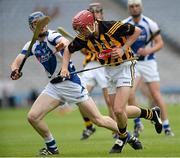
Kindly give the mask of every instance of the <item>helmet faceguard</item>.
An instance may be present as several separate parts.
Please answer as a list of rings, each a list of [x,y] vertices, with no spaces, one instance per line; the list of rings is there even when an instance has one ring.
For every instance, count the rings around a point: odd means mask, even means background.
[[[28,20],[30,29],[33,31],[35,30],[38,20],[46,16],[41,12],[37,11],[39,12],[33,12],[33,13],[29,15]],[[40,35],[45,33],[46,32],[46,28],[47,27],[43,28],[42,33]]]
[[[72,25],[74,30],[79,34],[82,34],[86,36],[92,35],[95,31],[95,22],[93,14],[89,11],[87,10],[83,10],[81,11],[77,14],[74,17],[72,21]]]

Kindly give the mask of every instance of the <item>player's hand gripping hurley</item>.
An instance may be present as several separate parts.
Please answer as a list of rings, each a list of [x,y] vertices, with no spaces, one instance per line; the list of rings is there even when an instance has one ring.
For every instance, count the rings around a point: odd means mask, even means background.
[[[136,58],[124,60],[120,62],[116,62],[112,64],[113,63],[107,64],[106,64],[95,67],[87,69],[80,70],[76,71],[70,73],[69,76],[80,73],[93,70],[108,66],[111,66],[115,64],[120,64],[125,62],[137,60],[139,58],[134,57]],[[50,82],[53,84],[59,83],[67,79],[66,77],[63,77],[59,75],[57,77],[53,78]]]
[[[111,62],[110,64],[106,64],[91,68],[87,69],[80,70],[78,71],[72,72],[69,74],[70,76],[76,74],[84,72],[93,70],[108,66],[112,66]],[[66,31],[61,27],[58,27],[58,32],[62,34],[63,36],[68,38],[72,40],[74,39],[72,35]],[[50,81],[50,82],[54,84],[57,83],[64,81],[66,78],[64,78],[59,75],[59,76],[56,77]],[[156,36],[160,34],[160,30],[158,30],[158,31],[151,35],[150,39],[145,43],[145,45],[149,44]],[[113,63],[114,64],[119,64],[130,61],[136,60],[138,59],[138,55],[137,57],[135,57],[132,59],[122,60],[124,61]]]

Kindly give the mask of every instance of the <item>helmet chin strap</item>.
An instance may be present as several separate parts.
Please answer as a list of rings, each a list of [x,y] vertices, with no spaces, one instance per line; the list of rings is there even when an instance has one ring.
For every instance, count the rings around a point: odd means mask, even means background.
[[[92,29],[88,26],[86,26],[86,27],[91,34],[93,34],[94,33],[96,29],[95,28],[95,23],[93,23],[93,28]]]

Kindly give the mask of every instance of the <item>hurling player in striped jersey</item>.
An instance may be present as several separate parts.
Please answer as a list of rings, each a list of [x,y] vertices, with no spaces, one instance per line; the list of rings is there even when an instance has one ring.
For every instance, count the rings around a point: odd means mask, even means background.
[[[152,109],[148,109],[140,108],[136,106],[127,106],[131,90],[132,89],[135,75],[135,69],[134,67],[136,62],[131,49],[131,45],[136,41],[142,30],[128,23],[124,24],[120,21],[102,21],[94,18],[94,14],[87,10],[82,10],[76,14],[73,18],[72,23],[73,28],[77,33],[77,35],[71,43],[65,48],[63,58],[63,63],[61,71],[61,76],[67,78],[71,77],[70,73],[68,69],[68,64],[71,57],[71,54],[84,48],[89,50],[96,54],[101,65],[106,65],[105,70],[107,74],[108,82],[108,91],[110,99],[113,104],[113,111],[115,115],[119,131],[119,137],[110,151],[110,153],[120,153],[127,142],[130,138],[129,134],[127,131],[127,118],[134,118],[138,117],[153,121],[155,126],[156,132],[161,133],[162,129],[162,125],[160,117],[160,109],[156,107]],[[142,146],[138,139],[134,137],[133,144],[133,149],[142,149]]]
[[[107,91],[108,83],[106,76],[105,69],[103,68],[99,68],[101,69],[96,69],[92,71],[88,71],[83,73],[82,76],[82,78],[86,85],[88,92],[91,93],[93,89],[97,86],[99,86],[102,90],[105,102],[108,108],[109,114],[110,117],[115,118],[114,115],[108,94],[108,89]],[[96,54],[85,48],[80,51],[85,55],[85,58],[83,62],[84,69],[87,69],[95,67],[100,66],[100,63],[98,62],[98,58]],[[91,120],[87,117],[82,115],[82,116],[84,120],[86,128],[85,130],[84,128],[82,135],[81,140],[84,140],[90,137],[96,130]],[[90,3],[89,6],[88,10],[93,13],[93,14],[96,19],[103,20],[104,17],[103,12],[103,8],[101,4],[99,3]],[[114,136],[116,136],[115,132],[114,134],[113,132]]]

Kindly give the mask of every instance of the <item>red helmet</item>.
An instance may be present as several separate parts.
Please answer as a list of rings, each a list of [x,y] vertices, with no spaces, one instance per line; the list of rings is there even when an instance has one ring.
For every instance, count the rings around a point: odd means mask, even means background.
[[[87,10],[83,10],[81,11],[75,15],[72,21],[72,25],[74,30],[79,32],[80,33],[84,32],[88,29],[89,31],[93,31],[92,30],[88,28],[92,28],[93,25],[94,27],[94,22],[95,22],[93,14],[89,11]]]

